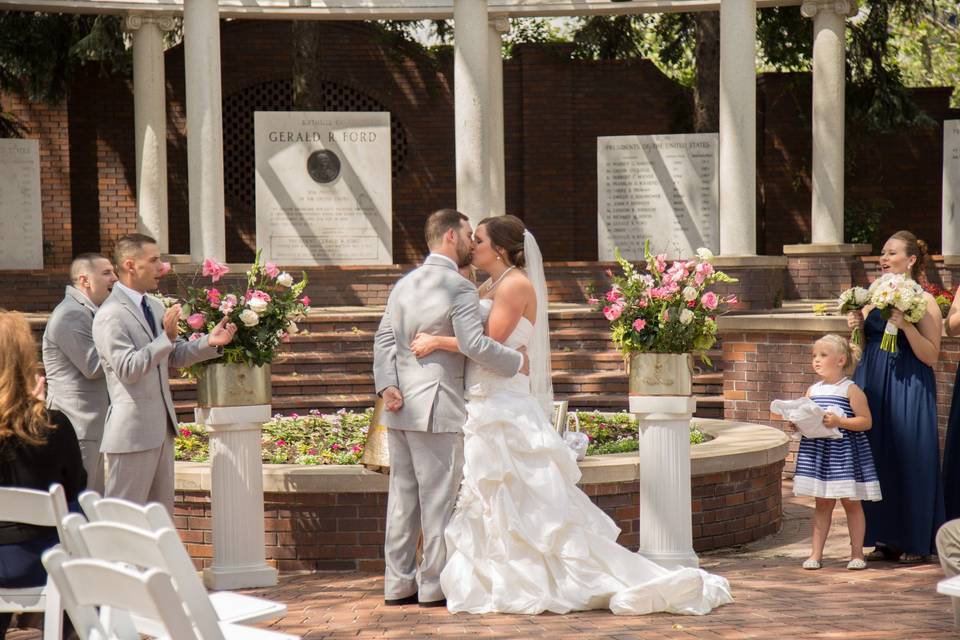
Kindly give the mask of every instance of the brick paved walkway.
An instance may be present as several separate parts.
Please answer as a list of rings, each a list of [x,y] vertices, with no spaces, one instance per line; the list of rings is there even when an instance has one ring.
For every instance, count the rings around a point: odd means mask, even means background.
[[[843,638],[905,640],[960,637],[954,628],[947,598],[935,594],[935,584],[942,576],[938,565],[903,566],[890,563],[872,564],[867,571],[855,572],[845,570],[847,543],[839,506],[828,544],[825,569],[805,572],[799,565],[808,553],[810,506],[790,495],[790,483],[784,483],[785,519],[781,533],[748,546],[702,556],[702,567],[725,576],[731,581],[736,602],[703,617],[661,615],[620,617],[601,611],[561,615],[525,616],[450,614],[445,610],[382,606],[382,576],[369,574],[316,574],[285,577],[279,586],[252,592],[289,603],[289,614],[272,627],[310,639],[373,638],[592,638],[635,639],[744,638],[769,639],[794,638]],[[31,640],[39,634],[24,631],[10,633],[9,640]]]

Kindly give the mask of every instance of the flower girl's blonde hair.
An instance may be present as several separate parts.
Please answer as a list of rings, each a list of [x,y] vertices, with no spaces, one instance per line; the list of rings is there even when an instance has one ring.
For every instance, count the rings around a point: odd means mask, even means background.
[[[815,342],[820,343],[826,343],[831,345],[836,355],[845,357],[845,362],[843,368],[843,373],[848,375],[853,372],[862,354],[862,350],[858,345],[851,343],[848,339],[836,334],[826,334]]]

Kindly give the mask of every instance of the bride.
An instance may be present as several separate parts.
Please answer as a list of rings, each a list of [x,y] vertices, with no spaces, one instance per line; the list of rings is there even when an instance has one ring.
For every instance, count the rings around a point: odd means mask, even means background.
[[[477,613],[497,612],[531,614],[609,608],[613,613],[637,615],[660,611],[700,615],[732,600],[726,579],[692,568],[669,570],[617,544],[620,528],[576,486],[581,475],[574,456],[550,423],[552,394],[546,288],[539,246],[518,218],[508,215],[481,220],[475,232],[474,265],[492,276],[478,288],[488,336],[512,348],[526,347],[530,361],[530,376],[502,377],[468,360],[466,379],[468,420],[464,426],[464,457],[463,478],[456,510],[446,530],[447,563],[440,576],[449,611]],[[410,348],[419,359],[437,349],[457,351],[456,338],[418,334]]]

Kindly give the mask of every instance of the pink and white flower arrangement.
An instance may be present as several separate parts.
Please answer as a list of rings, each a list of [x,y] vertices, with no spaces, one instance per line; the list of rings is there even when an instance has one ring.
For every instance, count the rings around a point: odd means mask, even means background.
[[[889,273],[879,278],[869,287],[870,302],[874,307],[880,310],[884,318],[889,319],[894,309],[901,310],[908,321],[915,324],[923,318],[927,309],[927,303],[923,289],[917,282],[903,274],[895,274]],[[888,320],[881,342],[881,349],[891,353],[897,353],[897,336],[899,329]]]
[[[612,340],[625,355],[636,352],[671,353],[687,353],[698,352],[702,355],[716,343],[716,317],[737,301],[734,295],[721,296],[708,288],[717,283],[732,283],[736,280],[715,269],[712,263],[713,255],[706,249],[698,250],[696,258],[669,262],[664,254],[652,255],[647,242],[644,264],[635,266],[616,253],[620,274],[610,274],[612,285],[603,294],[591,293],[594,305],[610,323]]]

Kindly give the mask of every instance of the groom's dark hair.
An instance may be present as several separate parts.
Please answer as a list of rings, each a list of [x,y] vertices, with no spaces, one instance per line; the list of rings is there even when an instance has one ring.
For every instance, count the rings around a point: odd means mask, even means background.
[[[441,209],[432,213],[427,219],[425,226],[425,237],[428,247],[432,248],[438,245],[447,231],[451,229],[459,231],[462,221],[469,220],[467,216],[453,209]]]

